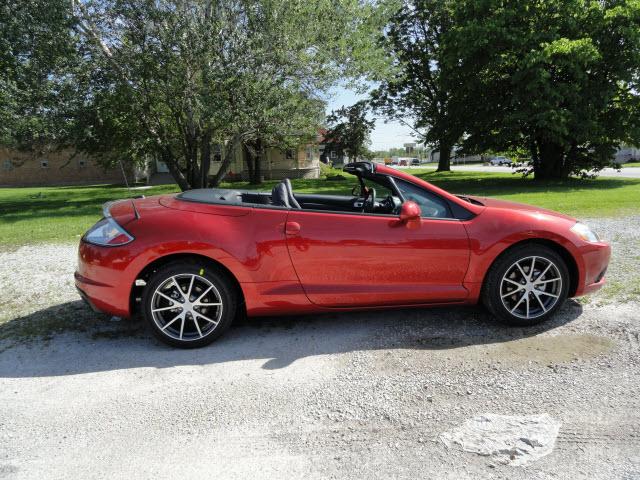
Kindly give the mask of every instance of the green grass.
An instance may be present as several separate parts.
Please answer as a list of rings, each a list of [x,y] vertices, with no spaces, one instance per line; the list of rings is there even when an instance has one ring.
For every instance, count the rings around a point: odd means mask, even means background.
[[[517,175],[479,172],[459,172],[437,173],[430,169],[412,169],[411,173],[451,192],[496,197],[535,205],[559,211],[577,217],[615,216],[640,211],[640,179],[600,178],[593,180],[572,179],[566,182],[537,182],[532,179],[524,179]],[[107,201],[129,196],[128,191],[122,187],[104,186],[24,188],[0,188],[0,245],[13,246],[27,243],[76,241],[83,232],[99,219],[102,204]],[[293,180],[294,190],[301,193],[349,194],[355,183],[355,178],[336,170],[326,170],[324,174],[344,176],[339,180],[318,179]],[[145,190],[135,191],[135,195],[141,194],[148,195],[173,192],[178,190],[174,184]],[[243,183],[223,184],[224,188],[256,188]],[[272,181],[263,184],[259,189],[269,191],[276,182]]]
[[[640,167],[640,162],[629,162],[622,165],[623,168],[630,167]]]

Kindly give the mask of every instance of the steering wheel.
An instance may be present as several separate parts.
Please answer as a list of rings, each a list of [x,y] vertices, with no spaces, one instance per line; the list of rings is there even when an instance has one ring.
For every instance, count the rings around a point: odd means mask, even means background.
[[[371,187],[367,187],[366,196],[363,202],[363,207],[362,211],[371,213],[374,211],[376,194],[375,188]]]

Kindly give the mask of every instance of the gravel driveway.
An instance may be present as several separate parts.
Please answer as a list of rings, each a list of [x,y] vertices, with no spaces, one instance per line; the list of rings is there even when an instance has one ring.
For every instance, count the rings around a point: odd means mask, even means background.
[[[173,350],[154,341],[138,323],[117,321],[91,312],[79,302],[72,283],[76,246],[40,245],[0,253],[0,364],[0,478],[274,478],[431,478],[640,479],[640,293],[637,289],[640,267],[640,218],[589,220],[594,229],[614,241],[614,258],[609,272],[610,288],[588,300],[570,301],[552,323],[530,329],[505,328],[493,323],[482,310],[471,308],[428,309],[246,320],[209,348],[190,351]],[[500,447],[500,433],[520,434],[517,447]]]

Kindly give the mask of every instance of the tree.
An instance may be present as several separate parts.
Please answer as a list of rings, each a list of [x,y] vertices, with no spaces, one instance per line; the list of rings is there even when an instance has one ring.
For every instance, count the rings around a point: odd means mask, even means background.
[[[591,169],[597,170],[610,163],[614,149],[622,142],[640,143],[640,3],[634,0],[550,0],[531,2],[512,0],[462,0],[457,5],[455,35],[449,39],[454,59],[460,67],[466,105],[466,148],[503,150],[526,148],[531,154],[536,179],[562,178]]]
[[[76,39],[73,33],[73,22],[67,0],[24,0],[19,2],[3,2],[0,6],[0,90],[0,144],[21,149],[33,149],[46,148],[47,144],[62,140],[68,120],[64,113],[74,101],[74,89],[71,77],[79,59],[74,44]]]
[[[0,7],[2,73],[0,77],[0,142],[11,145],[21,143],[31,148],[36,138],[43,143],[72,145],[93,155],[106,164],[127,160],[142,161],[152,157],[165,162],[182,190],[206,185],[212,152],[221,149],[222,163],[213,183],[221,182],[240,147],[253,153],[249,162],[252,181],[259,181],[262,153],[268,146],[287,146],[306,141],[322,120],[323,104],[318,100],[335,82],[356,75],[377,59],[370,39],[378,30],[376,4],[352,0],[156,0],[27,0]]]
[[[344,152],[352,161],[356,161],[361,158],[369,158],[372,156],[367,147],[370,141],[370,134],[375,125],[375,119],[371,119],[367,118],[368,108],[367,102],[361,101],[349,107],[344,106],[332,112],[327,118],[327,123],[329,127],[325,135],[324,143],[334,150]]]
[[[315,121],[316,112],[308,108],[305,98],[325,89],[337,78],[337,69],[331,69],[331,56],[323,49],[315,53],[309,50],[319,42],[319,27],[312,22],[316,12],[331,8],[329,1],[314,5],[282,1],[223,0],[172,2],[122,0],[109,2],[75,2],[75,11],[80,31],[87,42],[92,71],[87,83],[87,97],[94,99],[79,118],[93,121],[81,123],[76,141],[80,146],[109,160],[124,153],[132,157],[151,155],[164,161],[182,189],[205,186],[213,144],[223,145],[222,165],[212,183],[221,182],[239,147],[262,141],[263,124],[281,131],[283,136],[291,135],[289,119],[295,118],[299,124]],[[282,105],[278,101],[284,96],[296,99]],[[330,35],[326,44],[332,45]]]
[[[393,60],[395,71],[391,75],[381,78],[379,88],[372,93],[373,103],[377,110],[412,127],[426,145],[433,145],[440,153],[438,171],[450,171],[450,155],[452,149],[463,133],[463,117],[458,93],[459,79],[456,74],[457,65],[449,56],[447,39],[455,27],[453,16],[456,2],[445,0],[411,0],[403,2],[392,16],[381,40],[383,46]]]

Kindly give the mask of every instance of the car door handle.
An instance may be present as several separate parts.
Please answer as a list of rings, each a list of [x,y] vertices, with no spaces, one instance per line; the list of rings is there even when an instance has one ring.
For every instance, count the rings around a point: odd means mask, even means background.
[[[301,228],[299,223],[295,222],[286,222],[285,227],[285,234],[288,235],[294,236],[299,234]]]

